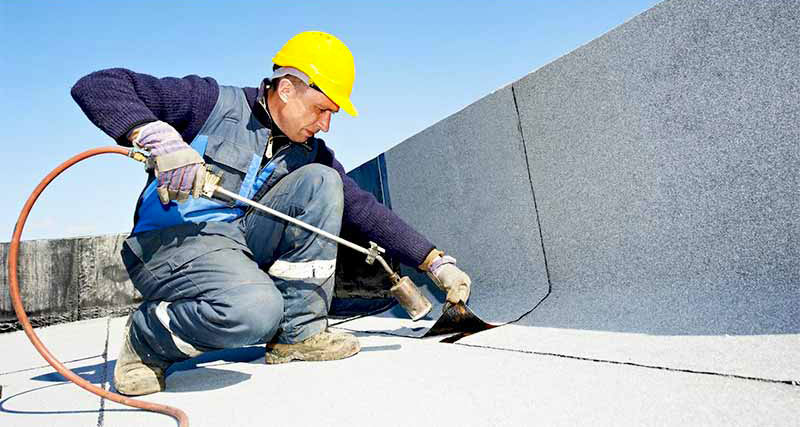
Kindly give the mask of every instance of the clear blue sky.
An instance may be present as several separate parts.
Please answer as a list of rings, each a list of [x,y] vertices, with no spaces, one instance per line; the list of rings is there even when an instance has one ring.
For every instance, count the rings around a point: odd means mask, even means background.
[[[356,83],[352,99],[362,115],[352,119],[344,113],[336,115],[326,139],[348,171],[489,93],[588,42],[656,4],[656,0],[507,1],[494,4],[484,1],[322,1],[288,2],[201,1],[0,1],[0,82],[0,146],[5,167],[0,225],[0,241],[9,241],[18,213],[31,190],[51,169],[74,154],[93,147],[113,144],[112,140],[94,127],[73,102],[68,92],[76,80],[91,71],[111,67],[124,67],[158,76],[210,75],[223,84],[254,86],[271,70],[271,57],[294,33],[307,30],[322,30],[336,35],[348,45],[356,59]],[[24,239],[47,238],[125,232],[131,229],[133,208],[145,177],[140,165],[120,156],[107,155],[84,162],[67,172],[39,200],[25,228]]]

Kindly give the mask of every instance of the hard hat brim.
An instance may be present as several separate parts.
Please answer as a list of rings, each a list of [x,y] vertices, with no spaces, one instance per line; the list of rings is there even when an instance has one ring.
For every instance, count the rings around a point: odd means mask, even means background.
[[[337,105],[351,116],[353,117],[357,117],[359,113],[355,106],[351,103],[349,99],[344,99],[340,102],[334,101]]]
[[[315,82],[318,86],[322,93],[326,95],[330,100],[336,104],[343,110],[353,117],[358,117],[358,111],[347,96],[337,96],[335,91],[331,90],[332,91],[327,90],[326,85],[322,82]]]

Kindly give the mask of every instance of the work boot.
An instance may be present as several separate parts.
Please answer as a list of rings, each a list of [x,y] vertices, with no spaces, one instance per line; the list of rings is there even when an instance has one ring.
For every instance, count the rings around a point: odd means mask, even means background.
[[[159,392],[165,390],[165,372],[170,364],[166,363],[145,363],[142,359],[136,352],[130,341],[130,326],[132,319],[132,313],[126,325],[126,329],[122,347],[116,362],[114,373],[114,384],[117,391],[123,395],[136,396],[150,394]]]
[[[360,345],[358,339],[351,334],[343,332],[333,332],[326,330],[299,343],[287,344],[271,343],[267,344],[265,362],[269,364],[277,364],[289,362],[294,360],[311,361],[323,361],[343,359],[354,355],[360,351]]]

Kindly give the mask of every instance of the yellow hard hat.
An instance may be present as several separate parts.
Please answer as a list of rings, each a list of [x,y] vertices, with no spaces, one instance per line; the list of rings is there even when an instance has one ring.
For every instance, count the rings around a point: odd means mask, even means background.
[[[315,85],[327,96],[342,109],[352,116],[357,116],[358,112],[350,100],[350,95],[354,84],[355,72],[354,60],[350,51],[344,43],[332,35],[317,31],[301,32],[291,38],[277,53],[272,60],[275,65],[283,67],[293,67],[308,75],[310,79],[309,84]]]

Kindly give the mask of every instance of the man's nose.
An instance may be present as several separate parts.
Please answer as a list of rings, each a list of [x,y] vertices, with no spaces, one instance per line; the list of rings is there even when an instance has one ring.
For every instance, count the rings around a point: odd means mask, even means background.
[[[320,130],[327,133],[329,131],[332,114],[330,111],[326,111],[324,112],[323,112],[321,117],[319,123]]]

